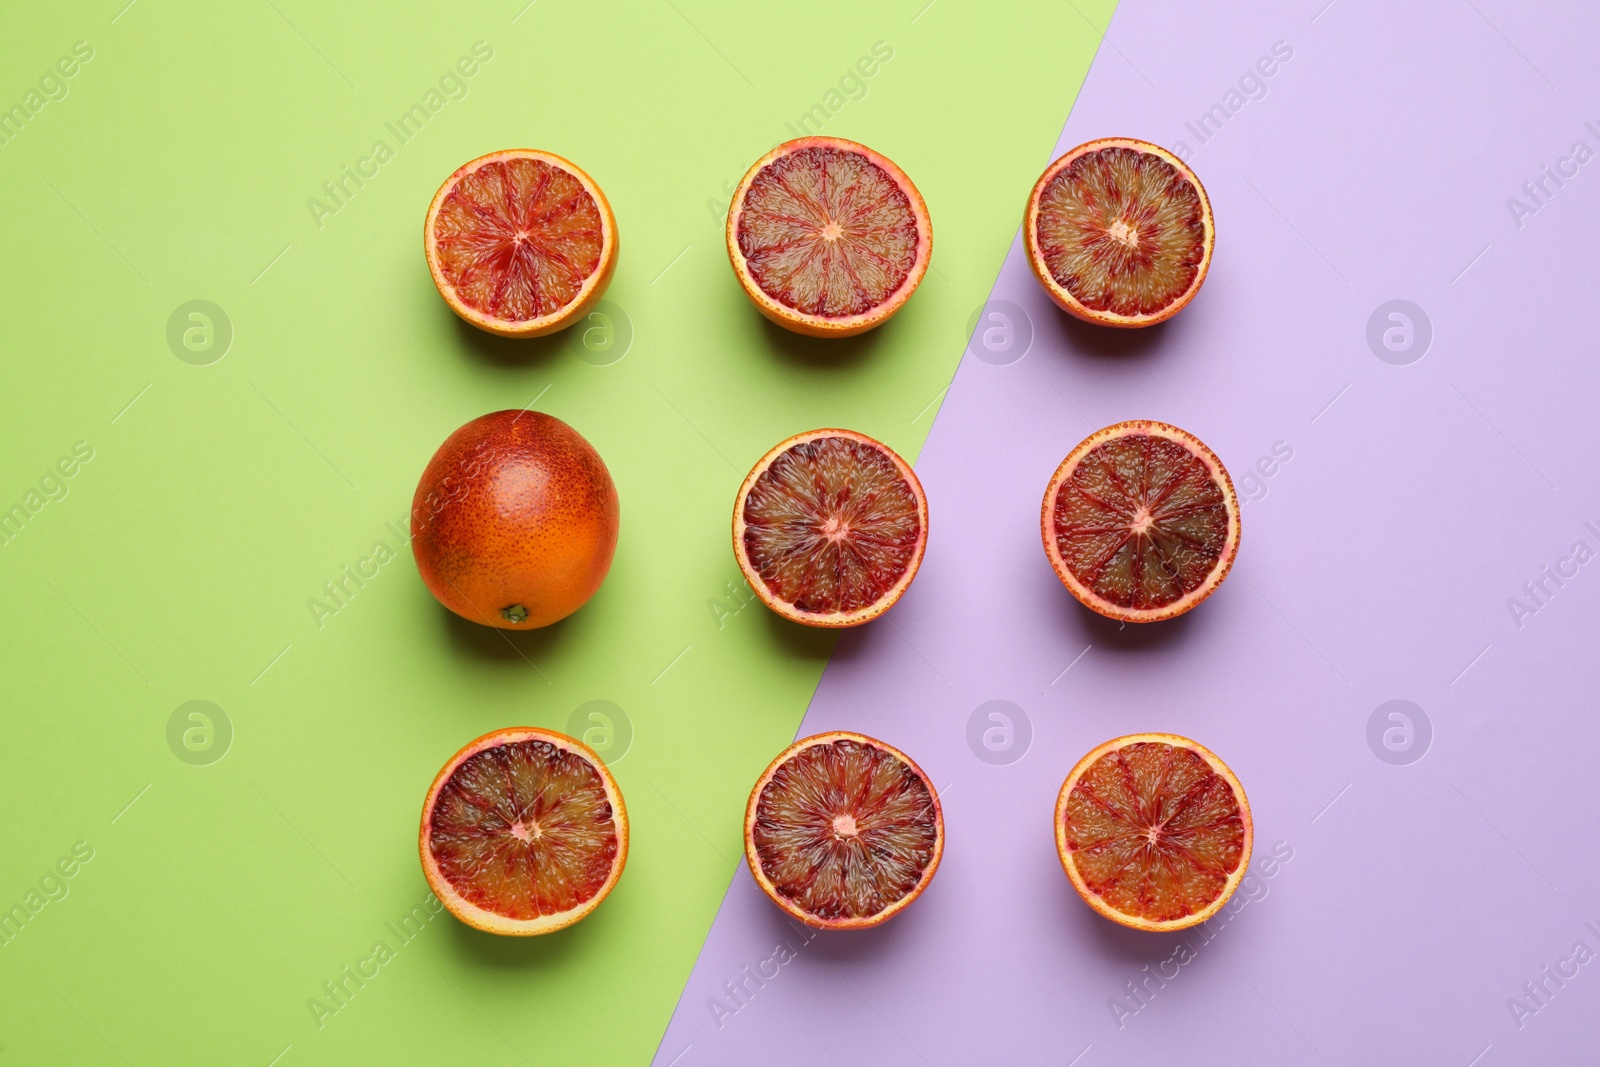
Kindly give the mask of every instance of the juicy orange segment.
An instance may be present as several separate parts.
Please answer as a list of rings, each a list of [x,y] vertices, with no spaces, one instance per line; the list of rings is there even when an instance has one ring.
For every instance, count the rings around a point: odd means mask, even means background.
[[[480,738],[454,757],[437,778],[425,806],[420,844],[425,874],[442,902],[464,922],[498,933],[542,933],[568,925],[587,914],[610,890],[620,873],[627,853],[627,820],[616,785],[597,757],[581,743],[551,731],[517,727]]]
[[[1063,461],[1045,494],[1042,523],[1047,554],[1066,587],[1092,610],[1123,621],[1154,621],[1183,613],[1205,598],[1224,579],[1237,551],[1239,532],[1238,504],[1229,476],[1213,453],[1189,433],[1165,424],[1138,421],[1106,428],[1085,440]]]
[[[747,809],[746,854],[755,880],[785,910],[813,926],[847,928],[877,925],[911,902],[930,880],[942,854],[942,814],[933,788],[921,770],[898,750],[862,735],[839,732],[806,738],[781,754],[757,783]]]
[[[1155,145],[1130,139],[1106,139],[1077,147],[1050,166],[1034,188],[1026,215],[1025,238],[1034,272],[1055,301],[1066,310],[1089,321],[1112,326],[1147,326],[1174,315],[1198,291],[1209,265],[1215,235],[1209,202],[1196,176],[1181,160]]]
[[[1119,738],[1092,751],[1071,772],[1058,797],[1056,824],[1058,848],[1064,867],[1078,891],[1098,912],[1122,924],[1147,929],[1177,929],[1203,922],[1224,905],[1247,869],[1252,843],[1252,824],[1244,792],[1230,770],[1202,745],[1174,735],[1148,734]]]
[[[866,622],[888,608],[909,584],[921,560],[926,541],[927,507],[920,484],[905,462],[879,441],[846,430],[817,430],[782,443],[759,462],[742,487],[736,501],[734,520],[735,553],[748,581],[770,607],[793,620],[819,626],[846,626]]]
[[[837,138],[813,137],[787,142],[759,161],[744,178],[730,209],[727,240],[730,258],[743,288],[764,315],[786,328],[819,336],[846,336],[882,323],[906,301],[925,273],[931,246],[931,229],[923,201],[908,178],[889,160],[859,144]]]
[[[904,282],[916,260],[919,230],[907,196],[881,167],[859,154],[821,146],[803,149],[774,161],[756,175],[745,195],[738,231],[738,244],[758,285],[776,300],[806,314],[836,317],[860,314],[877,305]]]
[[[513,149],[476,159],[453,174],[436,194],[426,222],[425,243],[435,283],[452,308],[469,321],[491,331],[516,336],[538,335],[571,323],[596,300],[611,275],[616,253],[615,226],[609,207],[597,185],[575,165],[550,153]]]

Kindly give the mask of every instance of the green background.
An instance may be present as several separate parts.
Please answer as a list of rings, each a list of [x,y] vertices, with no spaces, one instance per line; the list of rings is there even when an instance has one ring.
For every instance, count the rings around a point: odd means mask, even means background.
[[[0,950],[0,1063],[644,1062],[653,1052],[740,855],[743,800],[759,769],[792,737],[833,644],[748,603],[727,541],[730,501],[749,466],[778,439],[822,424],[855,427],[915,457],[1113,7],[1111,0],[1024,4],[822,2],[799,8],[697,0],[477,2],[435,6],[260,0],[224,5],[110,0],[83,5],[11,5],[0,22],[0,108],[18,103],[78,40],[94,54],[0,151],[0,307],[6,340],[0,508],[39,506],[0,549],[6,691],[0,909],[38,907]],[[457,747],[491,728],[524,723],[560,728],[591,699],[614,703],[610,756],[632,816],[632,854],[619,888],[588,921],[544,939],[496,939],[438,915],[406,943],[389,927],[428,896],[415,853],[419,804],[434,773]],[[588,607],[550,630],[511,636],[458,621],[432,601],[398,537],[418,474],[448,432],[482,412],[532,404],[575,425],[607,459],[622,498],[622,535],[610,578]],[[720,220],[734,182],[816,104],[826,132],[870,143],[913,176],[935,221],[934,269],[896,320],[863,338],[825,344],[787,335],[755,314],[730,274]],[[605,319],[545,341],[503,342],[458,323],[432,289],[419,241],[424,208],[441,180],[466,159],[503,146],[540,146],[573,158],[603,185],[619,219],[621,253]],[[234,333],[225,357],[203,366],[179,360],[167,343],[168,317],[192,299],[220,306]],[[481,40],[494,52],[407,144],[386,129]],[[318,225],[307,202],[382,139],[394,155]],[[307,1004],[382,941],[394,954],[320,1026]],[[398,554],[318,624],[308,603],[380,543]],[[169,744],[168,720],[191,699],[217,704],[234,734],[221,760],[223,723]],[[39,480],[80,441],[94,456],[61,482]],[[879,43],[880,66],[858,85],[840,79]],[[93,858],[47,879],[76,844]]]

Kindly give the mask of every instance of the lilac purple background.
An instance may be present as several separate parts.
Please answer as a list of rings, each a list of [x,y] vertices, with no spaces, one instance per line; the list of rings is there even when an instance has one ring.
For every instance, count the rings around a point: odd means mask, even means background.
[[[1595,763],[1600,564],[1571,556],[1576,542],[1599,548],[1600,464],[1596,462],[1595,236],[1600,230],[1600,161],[1570,159],[1576,141],[1600,151],[1600,16],[1572,5],[1532,9],[1503,0],[1233,4],[1225,14],[1186,4],[1123,0],[1056,150],[1111,133],[1143,137],[1184,151],[1208,188],[1219,225],[1215,265],[1196,302],[1166,326],[1127,335],[1077,326],[1047,304],[1015,243],[979,327],[917,465],[931,502],[931,544],[917,582],[893,613],[842,639],[800,730],[861,729],[911,752],[940,786],[948,825],[944,864],[922,900],[882,929],[805,939],[739,869],[661,1045],[656,1063],[982,1063],[1562,1064],[1594,1061],[1600,965],[1571,957],[1576,942],[1600,952]],[[1245,496],[1242,547],[1230,580],[1190,616],[1150,628],[1120,628],[1081,609],[1055,580],[1040,548],[1041,490],[1060,459],[1092,429],[1135,416],[1170,421],[1195,432],[1224,458]],[[1063,775],[1086,750],[1112,736],[1151,729],[1188,734],[1216,750],[1245,782],[1256,820],[1256,879],[1206,932],[1147,936],[1105,922],[1079,901],[1059,868],[1049,822]],[[1408,366],[1381,361],[1367,343],[1368,316],[1390,299],[1413,300],[1432,322],[1432,346]],[[1385,763],[1368,744],[1368,718],[1391,699],[1414,701],[1432,724],[1431,748],[1408,766]],[[1033,736],[1009,766],[982,761],[968,742],[968,718],[991,699],[1020,706]],[[1127,987],[1174,956],[1181,941],[1194,956],[1135,999]],[[1237,106],[1203,144],[1193,128],[1213,104]],[[1528,197],[1546,165],[1577,173]],[[1278,44],[1272,77],[1239,83]],[[1578,571],[1556,586],[1543,567]],[[1541,969],[1578,971],[1558,986]],[[1523,587],[1544,579],[1542,606]]]

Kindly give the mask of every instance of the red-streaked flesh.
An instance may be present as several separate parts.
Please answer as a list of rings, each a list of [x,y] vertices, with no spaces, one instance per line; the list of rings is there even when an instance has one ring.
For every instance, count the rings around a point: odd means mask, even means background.
[[[1053,509],[1053,530],[1062,561],[1077,580],[1103,600],[1122,608],[1147,611],[1167,607],[1202,585],[1212,574],[1227,547],[1229,516],[1225,492],[1204,460],[1178,442],[1154,434],[1132,433],[1105,441],[1087,452],[1058,490]]]
[[[806,315],[842,319],[872,311],[898,290],[913,268],[918,255],[918,222],[908,197],[890,174],[864,155],[839,148],[818,146],[800,149],[771,161],[751,182],[745,197],[736,235],[752,279],[771,298]]]
[[[1200,912],[1219,897],[1242,860],[1245,832],[1239,801],[1232,787],[1196,751],[1163,743],[1139,742],[1106,753],[1085,771],[1070,792],[1065,807],[1066,841],[1077,870],[1090,890],[1118,913],[1155,922],[1175,921]]]
[[[461,178],[439,207],[434,224],[438,262],[443,277],[467,307],[502,320],[526,321],[551,315],[575,300],[584,282],[598,268],[602,252],[602,223],[598,205],[576,176],[541,159],[514,158],[489,162]]]
[[[744,503],[744,548],[750,563],[774,598],[805,613],[842,614],[868,608],[893,589],[916,559],[922,530],[917,496],[891,456],[871,443],[843,437],[826,437],[800,442],[778,456],[752,485]]]
[[[762,790],[755,814],[753,839],[763,873],[779,894],[808,914],[824,921],[863,919],[879,914],[916,889],[934,856],[938,831],[935,801],[924,779],[893,753],[843,738],[802,749],[779,767]]]
[[[1162,157],[1119,145],[1085,153],[1053,177],[1040,196],[1036,228],[1038,245],[1052,278],[1087,309],[1127,316],[1149,315],[1161,311],[1189,290],[1206,255],[1203,195],[1189,179]]]
[[[441,789],[432,814],[430,848],[443,876],[469,903],[509,919],[528,920],[569,911],[596,896],[609,877],[619,845],[613,810],[598,770],[581,756],[536,739],[501,744],[473,755],[458,766]]]

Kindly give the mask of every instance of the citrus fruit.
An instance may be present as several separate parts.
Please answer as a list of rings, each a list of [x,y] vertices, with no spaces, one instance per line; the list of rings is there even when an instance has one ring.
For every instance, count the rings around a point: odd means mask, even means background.
[[[807,737],[788,747],[771,763],[753,787],[745,818],[746,855],[754,881],[786,912],[810,926],[828,929],[866,928],[880,924],[910,904],[932,880],[943,850],[943,813],[931,781],[909,757],[888,744],[857,733],[838,731]]]
[[[1208,197],[1194,172],[1175,155],[1149,142],[1127,138],[1107,138],[1082,144],[1053,162],[1034,186],[1026,208],[1023,231],[1030,265],[1048,294],[1062,309],[1087,322],[1116,327],[1144,327],[1163,321],[1180,311],[1201,287],[1211,262],[1215,227]]]
[[[727,224],[727,246],[733,268],[748,297],[766,318],[789,330],[817,337],[843,337],[860,333],[886,322],[911,296],[927,271],[932,242],[931,225],[925,204],[909,178],[892,161],[862,145],[840,138],[813,136],[790,141],[772,150],[748,170],[732,199]]]
[[[1227,766],[1204,746],[1177,735],[1151,733],[1125,736],[1103,743],[1081,759],[1065,780],[1056,804],[1055,831],[1060,860],[1076,891],[1101,915],[1132,928],[1155,931],[1178,930],[1204,922],[1222,908],[1247,872],[1254,838],[1250,810],[1241,784]]]
[[[1240,534],[1240,511],[1231,479],[1217,456],[1194,436],[1174,426],[1152,421],[1130,421],[1107,427],[1086,438],[1063,460],[1045,491],[1041,520],[1045,551],[1060,580],[1077,599],[1097,613],[1125,622],[1154,622],[1182,615],[1211,594],[1227,575],[1236,556]]]
[[[442,604],[465,619],[506,629],[531,629],[550,625],[577,610],[597,591],[609,569],[618,537],[619,504],[615,486],[601,457],[578,432],[558,418],[536,411],[506,410],[479,417],[458,429],[441,445],[420,478],[411,514],[412,549],[423,581]]]
[[[490,153],[461,166],[440,186],[427,211],[424,236],[426,257],[436,287],[454,312],[466,321],[487,331],[507,337],[534,337],[557,331],[581,319],[602,296],[615,268],[618,238],[615,218],[601,189],[582,169],[558,155],[533,149],[513,149]]]
[[[511,935],[541,935],[570,925],[590,914],[614,887],[626,863],[629,841],[628,819],[621,791],[600,758],[582,742],[556,732],[530,726],[497,730],[468,744],[452,757],[433,780],[423,808],[418,846],[425,877],[434,894],[459,920],[487,932]]]
[[[927,532],[927,499],[913,470],[887,446],[863,434],[841,429],[819,429],[792,437],[773,448],[755,465],[738,492],[733,513],[733,550],[746,579],[768,607],[792,621],[818,627],[848,627],[871,621],[895,603],[912,581],[923,557]]]

